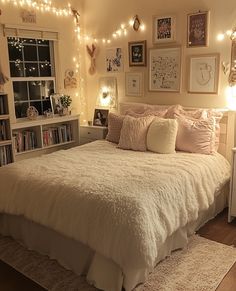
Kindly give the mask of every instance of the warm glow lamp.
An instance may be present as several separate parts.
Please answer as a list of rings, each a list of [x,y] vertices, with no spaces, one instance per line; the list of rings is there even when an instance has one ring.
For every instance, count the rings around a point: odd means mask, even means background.
[[[115,77],[104,77],[99,79],[99,93],[97,99],[96,105],[103,108],[116,108],[117,106],[117,81]]]

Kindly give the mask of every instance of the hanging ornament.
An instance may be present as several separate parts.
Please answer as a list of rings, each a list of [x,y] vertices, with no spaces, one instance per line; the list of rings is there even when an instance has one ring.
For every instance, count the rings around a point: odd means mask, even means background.
[[[97,49],[95,45],[93,43],[91,47],[91,49],[88,45],[86,46],[88,54],[89,54],[91,63],[90,65],[89,72],[92,76],[96,71],[96,55]]]
[[[136,31],[138,31],[141,23],[139,18],[138,15],[135,15],[133,22],[133,29]]]

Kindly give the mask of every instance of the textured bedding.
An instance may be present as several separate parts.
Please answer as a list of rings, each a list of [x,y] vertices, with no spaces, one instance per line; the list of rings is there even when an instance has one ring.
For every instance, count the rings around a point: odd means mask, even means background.
[[[97,141],[90,144],[32,159],[26,160],[0,168],[0,212],[16,215],[22,215],[28,219],[43,225],[71,238],[78,240],[116,263],[126,276],[126,270],[132,268],[136,270],[145,268],[149,271],[154,267],[160,246],[165,242],[166,238],[188,223],[197,219],[199,211],[205,210],[213,203],[215,192],[230,179],[230,166],[224,157],[219,154],[209,155],[182,153],[163,155],[150,152],[138,152],[118,149],[115,144],[105,141]]]

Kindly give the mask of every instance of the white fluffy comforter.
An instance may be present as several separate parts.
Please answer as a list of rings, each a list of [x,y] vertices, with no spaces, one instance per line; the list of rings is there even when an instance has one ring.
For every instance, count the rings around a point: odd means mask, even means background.
[[[117,263],[125,273],[126,268],[146,268],[151,269],[154,265],[158,252],[159,247],[165,239],[179,228],[184,226],[189,222],[197,219],[199,211],[207,209],[214,201],[214,192],[230,178],[230,168],[228,162],[219,154],[209,156],[198,154],[179,153],[170,155],[162,155],[149,152],[144,153],[117,149],[114,144],[104,141],[98,141],[91,144],[20,162],[4,167],[0,169],[0,212],[23,216],[33,221],[53,229],[69,237],[76,239]]]

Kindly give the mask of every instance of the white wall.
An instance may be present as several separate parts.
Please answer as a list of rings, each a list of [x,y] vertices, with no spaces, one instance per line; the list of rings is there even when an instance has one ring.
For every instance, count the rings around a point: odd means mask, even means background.
[[[32,29],[39,29],[37,28],[50,29],[59,32],[59,41],[56,49],[58,53],[56,63],[56,67],[58,80],[57,85],[57,89],[60,93],[63,92],[71,96],[73,100],[71,107],[73,113],[77,113],[81,111],[80,96],[75,96],[80,92],[80,88],[67,90],[64,89],[64,75],[66,70],[69,69],[74,68],[75,65],[73,61],[74,56],[78,57],[78,53],[76,43],[76,39],[74,29],[74,21],[72,16],[64,17],[57,16],[50,13],[42,13],[38,11],[36,15],[37,19],[36,24],[24,24],[20,16],[21,8],[6,3],[6,4],[1,5],[2,14],[0,17],[0,24],[23,25]],[[10,76],[8,60],[7,44],[6,39],[3,35],[3,30],[1,25],[0,38],[0,62],[2,70],[6,76]],[[14,122],[13,105],[13,95],[11,82],[8,82],[5,86],[5,91],[9,94],[10,100],[10,104],[11,116]],[[75,2],[77,8],[83,16],[83,1],[77,2],[79,1],[71,1],[73,8],[73,2]],[[68,1],[62,0],[54,1],[58,7],[67,7]],[[81,54],[81,58],[83,61],[83,54]]]
[[[179,103],[186,106],[207,107],[222,107],[226,106],[226,100],[225,89],[227,85],[227,75],[226,77],[220,69],[219,95],[191,94],[187,93],[187,55],[214,53],[217,52],[221,54],[221,61],[229,61],[231,44],[229,39],[221,43],[216,40],[217,33],[232,28],[236,23],[236,13],[235,0],[227,0],[223,1],[215,0],[145,0],[121,0],[117,1],[113,0],[86,0],[84,4],[84,26],[88,35],[98,38],[108,37],[119,28],[122,22],[126,22],[136,14],[137,14],[146,25],[146,32],[131,32],[125,37],[115,40],[114,39],[110,45],[104,46],[100,41],[99,46],[99,53],[97,59],[97,72],[93,77],[87,73],[87,91],[89,119],[92,118],[98,92],[98,81],[100,76],[115,76],[118,80],[118,87],[119,101],[143,102],[157,104],[172,104]],[[152,16],[170,14],[177,15],[177,40],[176,44],[181,44],[183,49],[182,84],[182,88],[180,93],[160,93],[148,91],[148,67],[129,68],[128,63],[128,42],[136,40],[147,40],[147,48],[153,47],[152,40]],[[210,10],[210,32],[209,47],[205,48],[186,48],[187,22],[187,14],[199,11]],[[125,73],[129,71],[140,71],[144,72],[145,78],[145,89],[144,98],[135,98],[125,96]],[[105,47],[115,47],[122,46],[125,58],[124,73],[114,74],[115,73],[107,74],[105,69]],[[86,59],[88,67],[89,59],[87,55]]]

